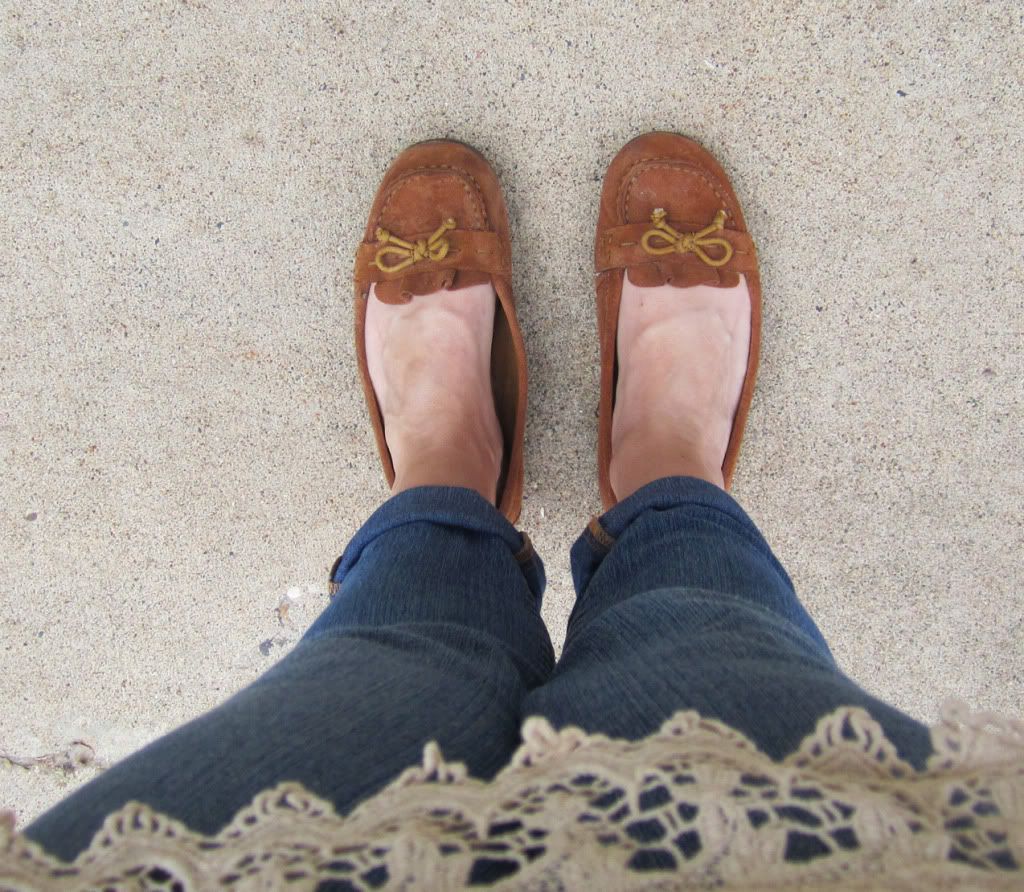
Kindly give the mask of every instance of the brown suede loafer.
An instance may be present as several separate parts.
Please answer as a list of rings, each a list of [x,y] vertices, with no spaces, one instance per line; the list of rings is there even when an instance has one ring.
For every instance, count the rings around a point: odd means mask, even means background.
[[[598,445],[598,473],[603,502],[606,510],[618,502],[610,482],[613,411],[617,379],[617,333],[624,274],[635,286],[648,287],[669,284],[680,288],[701,284],[723,287],[736,286],[742,273],[749,289],[751,305],[751,332],[746,372],[722,468],[726,490],[731,485],[753,391],[758,363],[761,319],[761,290],[756,254],[737,199],[725,172],[709,152],[692,140],[673,133],[651,132],[632,140],[616,156],[609,167],[603,183],[595,247],[597,306],[601,361]]]
[[[355,261],[356,345],[361,380],[388,485],[394,483],[395,473],[380,410],[368,370],[365,336],[366,310],[371,286],[376,282],[375,295],[384,303],[400,303],[443,289],[455,290],[490,281],[497,296],[491,360],[491,376],[497,414],[503,437],[503,462],[497,490],[497,508],[513,523],[519,517],[523,484],[523,440],[526,414],[527,372],[525,352],[511,288],[511,247],[506,207],[496,175],[484,157],[470,147],[454,141],[438,140],[411,145],[394,160],[378,189]]]

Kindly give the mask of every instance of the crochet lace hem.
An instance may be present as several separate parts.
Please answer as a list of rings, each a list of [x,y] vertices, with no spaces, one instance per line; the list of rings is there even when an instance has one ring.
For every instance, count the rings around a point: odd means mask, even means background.
[[[966,710],[954,703],[932,730],[934,754],[920,773],[902,760],[878,724],[860,708],[843,708],[822,719],[798,750],[781,762],[771,760],[735,729],[692,712],[678,712],[654,735],[632,743],[568,728],[557,732],[543,719],[531,718],[522,726],[523,743],[507,767],[489,783],[469,778],[462,764],[446,762],[435,743],[427,744],[422,761],[345,817],[300,785],[286,782],[261,793],[219,833],[209,838],[137,802],[109,815],[89,847],[71,865],[56,860],[0,820],[0,889],[347,889],[445,889],[491,883],[498,889],[784,889],[827,886],[832,889],[1019,888],[1024,857],[1024,722]]]

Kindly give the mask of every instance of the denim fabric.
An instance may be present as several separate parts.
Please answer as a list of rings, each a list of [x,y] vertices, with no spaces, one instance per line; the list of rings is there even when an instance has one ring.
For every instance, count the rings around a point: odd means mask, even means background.
[[[778,759],[793,751],[824,715],[843,705],[863,706],[880,723],[903,757],[921,768],[932,749],[927,728],[865,692],[839,671],[824,638],[798,599],[790,579],[749,517],[726,492],[702,480],[681,477],[658,480],[638,491],[588,527],[571,551],[572,567],[577,596],[560,661],[550,681],[525,697],[524,715],[545,715],[555,726],[576,725],[588,731],[634,739],[653,733],[675,710],[690,709],[721,720],[747,735],[766,753]]]
[[[931,749],[926,728],[864,692],[837,669],[825,641],[794,593],[790,580],[749,518],[729,496],[710,484],[691,478],[666,478],[642,489],[590,525],[571,550],[577,598],[558,668],[539,612],[545,580],[543,564],[528,541],[476,492],[430,486],[398,494],[378,510],[356,535],[332,571],[338,593],[290,654],[227,702],[134,754],[64,800],[27,828],[26,835],[68,860],[85,847],[108,813],[133,799],[142,801],[202,832],[215,833],[262,789],[285,780],[299,781],[344,813],[419,760],[426,741],[437,740],[447,758],[464,761],[475,776],[492,777],[518,746],[520,722],[530,714],[633,740],[647,735],[676,710],[691,708],[731,724],[776,758],[792,750],[822,715],[841,705],[861,705],[879,720],[904,757],[920,766]]]

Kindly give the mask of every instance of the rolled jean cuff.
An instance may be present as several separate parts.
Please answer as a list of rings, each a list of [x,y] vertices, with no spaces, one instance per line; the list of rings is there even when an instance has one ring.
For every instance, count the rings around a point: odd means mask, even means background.
[[[663,510],[674,508],[684,504],[715,509],[728,515],[756,534],[756,527],[736,501],[721,488],[700,478],[683,476],[659,478],[642,487],[610,509],[599,518],[600,527],[613,540],[621,536],[636,517],[648,509]]]
[[[727,523],[734,531],[743,535],[766,556],[787,582],[791,584],[788,576],[755,524],[739,504],[721,488],[703,479],[685,476],[659,478],[642,487],[600,516],[593,518],[577,544],[584,544],[599,554],[608,552],[634,521],[647,510],[664,511],[685,506],[689,508],[703,509],[711,515],[718,512],[720,521]]]
[[[378,536],[406,525],[425,522],[478,535],[493,536],[507,545],[521,569],[531,592],[537,600],[542,596],[546,579],[543,564],[527,535],[518,531],[491,503],[474,490],[459,487],[425,486],[409,489],[391,497],[364,523],[332,567],[330,577],[330,590],[333,595],[365,550]]]

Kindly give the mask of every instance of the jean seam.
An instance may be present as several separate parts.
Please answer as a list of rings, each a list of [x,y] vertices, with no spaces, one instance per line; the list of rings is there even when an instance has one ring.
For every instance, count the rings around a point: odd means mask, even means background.
[[[535,550],[532,541],[526,532],[520,532],[523,542],[521,548],[514,554],[514,558],[521,566],[528,564],[532,561],[535,554]]]
[[[584,533],[601,549],[607,553],[616,545],[617,538],[609,533],[601,522],[601,519],[597,516],[593,516],[585,529]]]
[[[583,538],[587,546],[595,553],[595,557],[601,562],[611,553],[611,549],[595,538],[589,528],[586,528],[583,533]]]

